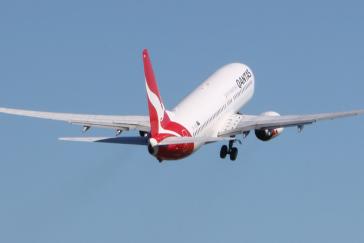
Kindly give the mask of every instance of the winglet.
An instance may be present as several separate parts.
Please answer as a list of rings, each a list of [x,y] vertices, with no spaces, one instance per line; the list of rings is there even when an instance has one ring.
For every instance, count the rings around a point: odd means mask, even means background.
[[[151,132],[152,137],[156,136],[159,132],[161,125],[160,123],[167,122],[170,120],[166,112],[166,110],[161,97],[159,91],[155,77],[150,58],[149,54],[147,49],[143,49],[143,58],[146,86],[148,102],[149,116],[150,116]]]

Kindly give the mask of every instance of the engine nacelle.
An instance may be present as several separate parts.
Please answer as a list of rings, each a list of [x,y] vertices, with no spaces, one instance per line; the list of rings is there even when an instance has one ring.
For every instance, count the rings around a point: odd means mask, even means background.
[[[255,134],[258,139],[262,141],[268,141],[276,137],[282,133],[284,129],[285,128],[275,128],[273,129],[261,129],[255,130]],[[272,111],[268,111],[261,114],[261,115],[266,116],[280,116],[280,114],[276,112]]]

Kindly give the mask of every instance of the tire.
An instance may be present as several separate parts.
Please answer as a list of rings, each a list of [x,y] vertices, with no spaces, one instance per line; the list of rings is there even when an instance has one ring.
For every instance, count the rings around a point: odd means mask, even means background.
[[[223,145],[221,148],[220,153],[220,157],[221,159],[225,159],[228,153],[228,149],[226,145]]]
[[[231,150],[230,155],[230,159],[231,161],[235,161],[237,159],[238,153],[238,149],[235,147],[234,146]]]

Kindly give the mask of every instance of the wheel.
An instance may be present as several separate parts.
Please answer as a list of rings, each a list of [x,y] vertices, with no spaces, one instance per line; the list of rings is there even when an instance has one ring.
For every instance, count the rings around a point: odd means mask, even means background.
[[[228,149],[226,145],[224,145],[221,147],[220,154],[220,158],[222,159],[226,158],[226,157],[228,153]]]
[[[235,161],[238,155],[238,149],[235,147],[233,147],[230,152],[230,159],[231,161]]]

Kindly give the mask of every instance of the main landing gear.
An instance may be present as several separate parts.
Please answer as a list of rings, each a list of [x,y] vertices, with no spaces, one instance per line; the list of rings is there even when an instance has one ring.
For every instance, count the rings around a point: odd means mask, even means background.
[[[235,147],[233,147],[235,140],[230,140],[228,146],[227,145],[223,145],[221,148],[220,153],[220,158],[225,159],[228,154],[229,154],[230,158],[231,161],[235,161],[238,155],[238,149]]]

